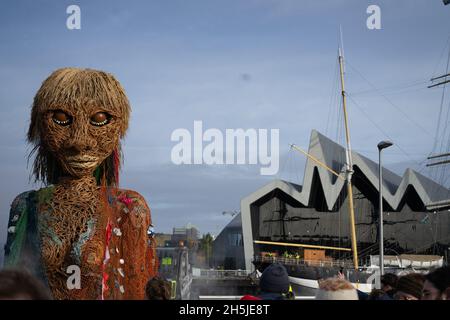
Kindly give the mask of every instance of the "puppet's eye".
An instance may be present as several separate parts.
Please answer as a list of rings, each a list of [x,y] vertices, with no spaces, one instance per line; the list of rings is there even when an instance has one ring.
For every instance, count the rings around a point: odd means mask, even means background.
[[[64,125],[69,125],[71,122],[71,116],[68,115],[68,114],[61,110],[57,110],[53,112],[53,116],[52,117],[53,121],[59,125],[66,126]]]
[[[107,124],[108,123],[109,123],[111,117],[108,113],[104,112],[98,112],[91,116],[90,121],[91,124],[97,126],[102,126]]]

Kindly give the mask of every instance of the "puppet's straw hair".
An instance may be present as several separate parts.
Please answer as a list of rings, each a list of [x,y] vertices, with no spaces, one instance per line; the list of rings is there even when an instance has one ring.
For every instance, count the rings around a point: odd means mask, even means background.
[[[28,133],[28,140],[33,146],[29,159],[36,153],[33,165],[33,174],[36,181],[41,181],[47,184],[56,182],[62,173],[62,169],[58,162],[42,142],[42,116],[50,109],[60,106],[77,106],[88,103],[94,103],[100,107],[106,107],[114,113],[120,120],[121,125],[120,136],[124,136],[127,129],[130,111],[129,102],[121,85],[111,74],[101,71],[89,69],[63,68],[55,71],[45,80],[34,98],[31,114],[31,120]],[[116,185],[118,180],[116,176],[120,162],[120,143],[116,151],[105,160],[99,167],[99,176],[106,175],[107,185]]]

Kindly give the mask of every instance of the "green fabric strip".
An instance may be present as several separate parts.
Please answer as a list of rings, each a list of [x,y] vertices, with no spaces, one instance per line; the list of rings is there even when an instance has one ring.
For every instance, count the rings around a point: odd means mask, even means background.
[[[31,192],[27,192],[18,196],[18,197],[15,201],[15,205],[11,207],[10,216],[9,227],[15,227],[14,232],[8,232],[8,238],[7,243],[9,246],[9,252],[5,257],[5,261],[4,263],[5,267],[12,267],[16,266],[19,262],[21,255],[22,249],[26,239],[27,233],[28,217],[27,202],[27,198],[30,196]],[[14,222],[15,216],[18,216],[18,220]]]

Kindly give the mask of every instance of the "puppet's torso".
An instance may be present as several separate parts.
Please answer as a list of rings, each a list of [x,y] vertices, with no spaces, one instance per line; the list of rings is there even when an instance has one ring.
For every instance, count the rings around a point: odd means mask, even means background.
[[[86,196],[82,189],[77,197],[77,190],[67,190],[67,186],[57,185],[35,191],[25,192],[17,197],[12,204],[8,228],[8,237],[5,249],[5,265],[24,267],[28,269],[47,284],[55,299],[143,299],[145,284],[149,278],[155,275],[157,266],[154,244],[146,232],[151,224],[149,208],[142,197],[136,192],[114,188],[98,188]],[[78,283],[78,269],[80,275]]]

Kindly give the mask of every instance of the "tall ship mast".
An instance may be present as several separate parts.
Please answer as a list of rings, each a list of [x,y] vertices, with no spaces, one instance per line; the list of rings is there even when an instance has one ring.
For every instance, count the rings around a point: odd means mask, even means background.
[[[358,255],[356,234],[355,219],[352,184],[353,166],[351,147],[348,118],[346,99],[345,83],[344,78],[344,62],[343,51],[339,47],[339,64],[340,72],[341,88],[342,104],[343,108],[345,129],[346,143],[346,175],[347,193],[347,197],[349,204],[349,208],[350,224],[352,247],[354,267],[356,271],[358,268]]]

